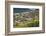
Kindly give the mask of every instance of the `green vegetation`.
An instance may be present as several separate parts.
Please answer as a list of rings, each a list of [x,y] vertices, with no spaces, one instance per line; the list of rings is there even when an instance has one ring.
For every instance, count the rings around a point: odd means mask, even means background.
[[[23,21],[22,23],[22,21],[19,23],[15,23],[14,27],[18,28],[22,27],[20,28],[25,27],[38,27],[39,25],[39,21],[34,19],[35,20],[31,19],[33,20]]]

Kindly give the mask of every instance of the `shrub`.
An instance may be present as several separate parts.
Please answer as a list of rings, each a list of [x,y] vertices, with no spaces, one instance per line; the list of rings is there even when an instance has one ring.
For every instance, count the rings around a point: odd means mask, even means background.
[[[34,26],[37,27],[39,26],[39,21],[37,20],[35,21],[34,22]]]

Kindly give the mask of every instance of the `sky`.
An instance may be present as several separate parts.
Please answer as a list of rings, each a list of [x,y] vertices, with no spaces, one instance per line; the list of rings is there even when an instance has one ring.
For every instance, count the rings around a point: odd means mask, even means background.
[[[13,8],[13,12],[16,13],[27,12],[31,12],[32,10],[36,10],[35,9],[23,8]]]

